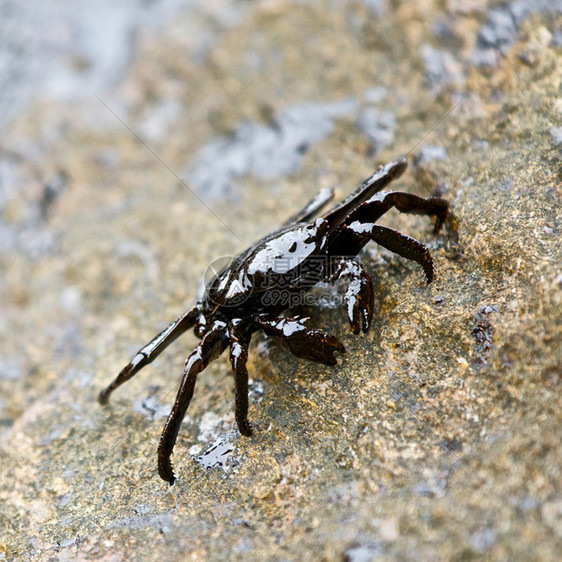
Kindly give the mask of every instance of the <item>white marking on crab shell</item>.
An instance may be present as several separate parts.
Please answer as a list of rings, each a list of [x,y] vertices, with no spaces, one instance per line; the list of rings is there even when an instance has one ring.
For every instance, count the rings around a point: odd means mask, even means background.
[[[347,307],[348,317],[353,320],[354,316],[353,312],[357,301],[356,295],[358,294],[361,287],[361,280],[356,278],[352,280],[348,287],[346,294],[347,300]]]
[[[379,202],[384,202],[385,198],[391,193],[388,191],[382,191],[377,193],[376,193],[367,200],[364,204]]]
[[[318,219],[314,224],[290,230],[266,242],[264,247],[256,253],[247,268],[250,275],[267,270],[271,270],[278,274],[284,274],[299,265],[305,259],[322,248],[325,243],[325,236],[318,240],[318,228],[324,223],[323,219]]]
[[[252,288],[252,284],[245,272],[241,271],[238,278],[232,281],[230,279],[226,279],[230,284],[227,292],[225,296],[226,299],[229,299],[247,291],[247,290]],[[227,283],[221,283],[220,289],[222,290]]]
[[[375,224],[373,223],[365,223],[358,221],[354,221],[349,225],[345,228],[349,229],[358,234],[361,234],[371,232]]]

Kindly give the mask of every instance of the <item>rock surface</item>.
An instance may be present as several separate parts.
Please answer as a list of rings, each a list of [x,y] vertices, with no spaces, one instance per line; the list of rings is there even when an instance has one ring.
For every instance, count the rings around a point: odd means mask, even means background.
[[[561,153],[555,132],[562,122],[560,2],[514,2],[491,8],[484,2],[428,2],[226,2],[194,3],[155,31],[136,34],[132,56],[117,83],[99,78],[91,95],[58,96],[40,89],[3,130],[0,146],[0,339],[0,559],[13,560],[294,560],[449,559],[555,560],[562,548],[561,349],[562,272],[560,207]],[[391,213],[383,222],[431,244],[438,277],[427,288],[418,267],[371,244],[361,258],[375,280],[377,311],[370,333],[353,337],[338,302],[342,287],[315,290],[318,306],[305,309],[313,324],[337,334],[348,350],[334,369],[300,361],[261,336],[255,336],[250,355],[252,438],[241,438],[234,425],[232,381],[227,357],[213,363],[201,377],[172,458],[180,480],[170,489],[156,475],[156,444],[186,357],[197,339],[187,335],[116,394],[109,407],[100,407],[94,398],[137,349],[194,301],[206,267],[218,257],[233,255],[281,223],[322,187],[335,185],[342,198],[377,166],[407,152],[412,167],[396,185],[425,196],[437,191],[452,202],[459,222],[460,250],[441,237],[432,241],[427,219]],[[82,60],[67,72],[84,72]]]

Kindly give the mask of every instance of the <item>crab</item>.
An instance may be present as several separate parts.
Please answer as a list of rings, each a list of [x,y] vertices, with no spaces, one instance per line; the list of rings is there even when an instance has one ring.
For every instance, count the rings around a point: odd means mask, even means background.
[[[258,330],[281,341],[295,356],[330,366],[337,364],[336,353],[346,352],[343,343],[333,335],[307,326],[309,318],[283,315],[284,311],[319,282],[329,282],[341,279],[349,281],[344,297],[351,331],[355,334],[368,332],[373,317],[374,294],[372,281],[364,266],[354,258],[368,242],[373,241],[394,253],[419,263],[429,284],[434,278],[433,260],[427,246],[414,239],[375,222],[393,207],[401,212],[432,216],[436,218],[434,234],[438,233],[445,221],[456,228],[446,200],[436,197],[425,198],[400,191],[381,191],[393,180],[399,177],[407,167],[405,158],[378,168],[356,191],[330,210],[315,218],[333,197],[333,190],[324,190],[279,229],[260,240],[236,257],[212,278],[198,302],[143,347],[99,395],[98,402],[105,404],[114,390],[130,379],[162,353],[172,342],[191,328],[201,341],[187,359],[175,402],[165,424],[158,446],[158,471],[161,478],[172,486],[176,479],[170,460],[181,425],[194,392],[197,376],[228,348],[235,383],[235,420],[242,436],[251,436],[252,428],[248,420],[248,349],[252,334]]]

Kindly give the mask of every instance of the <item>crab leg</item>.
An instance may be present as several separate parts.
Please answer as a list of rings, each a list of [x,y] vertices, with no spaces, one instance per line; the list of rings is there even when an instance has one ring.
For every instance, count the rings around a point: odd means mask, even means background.
[[[362,185],[353,193],[343,200],[341,203],[324,215],[324,218],[328,223],[332,232],[336,233],[345,227],[345,223],[352,214],[368,200],[383,189],[391,182],[401,176],[407,167],[407,162],[403,159],[378,168],[377,171],[364,181]]]
[[[106,388],[99,393],[98,400],[101,404],[105,404],[109,401],[109,397],[112,392],[121,385],[130,379],[144,367],[150,363],[175,340],[193,326],[200,314],[199,308],[195,307],[185,313],[177,319],[140,350],[137,353],[130,362]]]
[[[449,215],[449,202],[443,199],[436,197],[424,198],[413,194],[402,192],[390,192],[384,196],[382,203],[389,208],[394,207],[399,211],[405,213],[416,214],[436,217],[436,221],[434,229],[434,235],[438,234],[443,224]]]
[[[345,294],[345,299],[347,306],[347,313],[353,334],[358,334],[361,330],[365,333],[368,331],[372,318],[374,306],[374,297],[372,281],[369,275],[362,264],[355,259],[347,258],[338,258],[333,265],[334,271],[332,275],[333,280],[339,279],[343,277],[349,277],[351,280]]]
[[[371,223],[360,223],[356,221],[347,227],[346,233],[349,238],[353,232],[354,243],[360,248],[364,246],[368,241],[372,240],[390,251],[408,259],[415,261],[421,265],[424,270],[428,283],[432,282],[434,275],[433,261],[430,252],[426,246],[413,238],[393,230],[389,228]]]
[[[252,335],[240,319],[236,319],[231,322],[229,327],[230,341],[230,358],[235,380],[235,417],[240,433],[245,436],[250,436],[253,432],[248,420],[248,374],[246,366],[248,355],[248,348]]]
[[[158,469],[160,477],[171,484],[175,481],[172,465],[170,459],[179,431],[182,422],[193,395],[197,376],[201,372],[214,360],[220,356],[228,344],[228,337],[225,322],[217,321],[186,360],[183,376],[174,405],[164,427],[158,446]]]
[[[383,226],[375,225],[370,233],[371,239],[392,252],[411,260],[415,261],[421,265],[424,270],[428,284],[432,282],[434,275],[433,259],[427,247],[420,242],[408,236]]]
[[[391,191],[391,192],[377,192],[352,211],[340,229],[332,234],[330,253],[334,256],[346,256],[350,257],[358,254],[361,249],[368,241],[373,240],[387,249],[399,255],[417,262],[423,267],[428,283],[432,282],[434,275],[433,262],[429,251],[425,245],[410,237],[383,226],[375,225],[376,221],[393,207],[403,213],[417,214],[437,217],[434,229],[434,234],[438,233],[445,221],[456,238],[456,220],[449,210],[449,204],[446,200],[434,197],[430,198],[424,198],[408,193]]]

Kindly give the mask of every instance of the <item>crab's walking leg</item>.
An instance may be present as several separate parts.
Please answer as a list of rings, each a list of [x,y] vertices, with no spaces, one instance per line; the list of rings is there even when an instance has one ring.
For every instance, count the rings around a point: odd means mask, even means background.
[[[334,336],[323,331],[306,328],[305,323],[309,318],[268,318],[260,315],[257,320],[259,325],[263,329],[265,333],[271,336],[279,337],[286,343],[293,354],[299,357],[332,366],[337,364],[337,360],[333,353],[337,351],[345,354],[345,349],[342,343]]]
[[[187,359],[183,376],[174,405],[168,417],[161,436],[158,447],[158,469],[160,477],[171,484],[176,481],[170,459],[179,431],[182,422],[193,395],[197,376],[201,372],[207,367],[209,363],[219,357],[226,348],[228,341],[226,326],[224,322],[216,321],[214,325]]]
[[[324,219],[328,222],[331,232],[337,233],[343,224],[357,209],[362,207],[370,198],[374,197],[391,182],[401,176],[407,166],[407,162],[403,159],[396,162],[392,162],[384,166],[380,166],[375,173],[365,180],[361,186],[353,193],[348,196],[339,204],[324,215]]]
[[[424,198],[413,194],[402,192],[390,192],[383,198],[383,204],[388,206],[388,208],[394,207],[402,213],[417,214],[436,217],[436,221],[434,229],[434,235],[438,234],[443,224],[448,218],[450,214],[449,209],[449,201],[436,197]]]
[[[444,222],[448,223],[454,237],[456,237],[456,220],[449,210],[449,204],[446,200],[438,198],[425,198],[402,192],[378,192],[353,210],[347,218],[341,229],[334,232],[330,248],[331,254],[335,256],[348,256],[357,255],[361,249],[369,240],[373,240],[394,253],[417,262],[423,267],[428,283],[432,282],[434,275],[433,262],[427,247],[419,241],[388,228],[374,224],[376,221],[393,207],[404,213],[418,214],[436,217],[435,234],[439,231]]]
[[[415,261],[421,265],[425,273],[428,284],[432,282],[434,275],[433,260],[427,247],[423,244],[415,239],[386,227],[373,224],[363,224],[361,226],[364,231],[361,236],[374,241],[390,251],[408,259]]]
[[[230,344],[230,358],[235,380],[235,417],[240,433],[245,436],[250,436],[253,432],[248,420],[248,374],[246,366],[248,355],[248,348],[251,338],[251,333],[241,319],[234,319],[229,326]]]
[[[372,318],[374,306],[374,295],[372,282],[370,277],[362,264],[354,259],[348,258],[339,258],[334,262],[332,277],[333,280],[345,277],[351,278],[345,295],[345,299],[347,306],[347,313],[353,334],[358,334],[360,331],[367,332],[369,328]]]
[[[99,393],[98,398],[99,403],[105,404],[109,401],[109,397],[112,392],[121,385],[130,379],[144,367],[150,363],[175,340],[193,326],[200,314],[198,307],[195,307],[185,313],[177,319],[140,350],[137,353],[130,362],[106,388]]]

